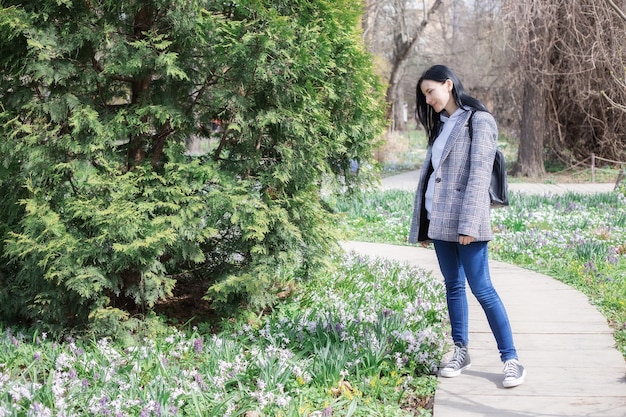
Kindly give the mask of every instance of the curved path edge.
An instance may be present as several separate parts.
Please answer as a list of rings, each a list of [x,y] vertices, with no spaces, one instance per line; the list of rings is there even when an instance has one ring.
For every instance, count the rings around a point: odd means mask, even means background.
[[[517,388],[505,389],[502,385],[502,367],[496,345],[483,312],[473,296],[468,291],[468,301],[470,305],[470,350],[473,367],[456,378],[440,378],[434,401],[434,417],[611,417],[626,417],[626,362],[615,346],[613,334],[602,314],[590,304],[586,296],[571,287],[545,275],[497,261],[490,261],[492,280],[508,311],[520,359],[528,370],[526,382]],[[389,259],[431,271],[434,279],[442,279],[434,251],[416,246],[405,246],[356,242],[341,242],[343,250],[367,256]]]

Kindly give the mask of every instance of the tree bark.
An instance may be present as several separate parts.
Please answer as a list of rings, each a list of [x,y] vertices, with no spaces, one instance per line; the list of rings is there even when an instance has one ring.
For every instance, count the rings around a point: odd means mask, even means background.
[[[517,162],[516,166],[513,173],[517,176],[535,177],[539,177],[545,174],[545,169],[543,159],[544,138],[546,131],[546,113],[545,108],[546,98],[537,85],[530,80],[525,80],[523,88],[523,97],[522,110],[521,131]]]
[[[393,99],[393,131],[406,131],[406,121],[404,115],[405,110],[404,108],[406,103],[403,99],[404,95],[400,84],[396,91],[396,95]]]
[[[135,166],[141,163],[146,158],[146,150],[144,149],[148,135],[142,134],[131,136],[128,147],[128,169],[133,170]],[[145,37],[145,32],[151,28],[153,17],[153,11],[151,6],[144,6],[138,11],[134,21],[134,35],[136,39],[141,39]],[[131,85],[131,102],[133,105],[138,103],[142,94],[148,90],[151,83],[152,75],[149,73],[142,76],[133,78]],[[147,122],[147,117],[143,116],[142,122]]]

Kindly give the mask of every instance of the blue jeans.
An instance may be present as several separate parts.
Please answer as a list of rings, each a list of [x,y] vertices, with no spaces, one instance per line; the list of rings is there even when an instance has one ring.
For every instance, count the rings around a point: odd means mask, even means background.
[[[466,278],[472,292],[484,310],[492,332],[496,340],[502,362],[511,359],[517,359],[517,354],[513,340],[512,332],[506,310],[491,281],[488,262],[488,242],[474,242],[468,245],[461,245],[457,242],[450,242],[435,240],[434,245],[441,271],[444,277],[446,289],[446,296],[452,332],[452,338],[455,343],[467,346],[469,341],[468,322],[468,306],[466,294]]]

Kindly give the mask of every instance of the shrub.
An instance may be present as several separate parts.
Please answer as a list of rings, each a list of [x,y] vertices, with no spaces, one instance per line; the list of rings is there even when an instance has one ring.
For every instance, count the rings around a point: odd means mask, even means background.
[[[322,264],[334,245],[333,218],[320,200],[321,181],[336,174],[349,187],[360,179],[351,174],[351,161],[364,167],[384,117],[379,86],[358,34],[359,1],[264,1],[220,2],[179,0],[76,2],[45,0],[36,2],[3,2],[0,18],[0,101],[0,191],[5,197],[0,205],[0,311],[4,319],[26,320],[60,328],[100,323],[101,330],[136,313],[149,312],[157,301],[168,298],[181,279],[201,281],[208,300],[235,308],[242,301],[261,307],[273,303],[281,278],[305,275]],[[201,140],[204,151],[192,155],[187,149]]]

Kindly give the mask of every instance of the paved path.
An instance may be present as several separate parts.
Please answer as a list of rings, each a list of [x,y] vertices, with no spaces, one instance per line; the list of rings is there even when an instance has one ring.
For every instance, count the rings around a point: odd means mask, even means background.
[[[473,367],[455,379],[441,378],[435,397],[434,417],[626,417],[626,363],[615,347],[612,332],[605,319],[583,294],[550,277],[497,261],[491,261],[492,280],[508,311],[519,355],[528,372],[525,384],[506,390],[502,385],[502,367],[496,345],[483,312],[473,296],[468,292],[470,307],[470,350]],[[344,249],[371,256],[392,259],[432,271],[435,277],[442,279],[433,250],[414,246],[400,246],[353,242],[343,242]],[[570,185],[550,187],[540,190],[541,194],[561,192],[554,187],[561,187],[567,191],[586,192],[612,189],[612,185],[593,184],[592,190],[581,191],[584,187]],[[404,179],[391,177],[383,181],[383,186],[394,183],[406,186],[413,177],[407,174]],[[525,188],[520,184],[519,191],[536,192],[536,186]]]
[[[574,184],[564,183],[554,184],[532,183],[509,183],[509,191],[514,192],[519,192],[542,195],[547,194],[563,194],[568,192],[583,193],[606,192],[612,191],[615,187],[615,183],[590,183]],[[419,171],[412,171],[401,174],[384,178],[382,180],[381,189],[392,189],[415,190],[419,179]]]

